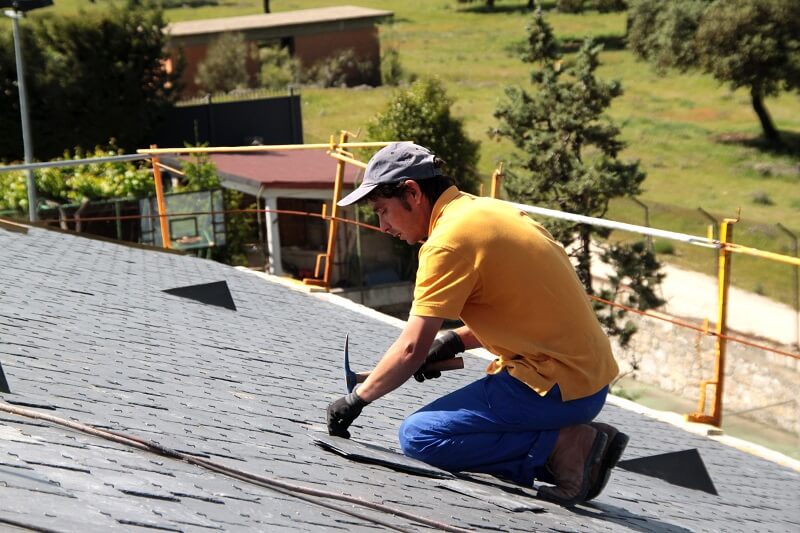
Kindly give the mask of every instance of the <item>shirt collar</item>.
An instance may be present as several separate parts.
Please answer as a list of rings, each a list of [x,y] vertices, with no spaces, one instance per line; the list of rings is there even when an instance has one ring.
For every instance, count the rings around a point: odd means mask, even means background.
[[[434,227],[438,219],[441,215],[445,207],[453,200],[461,194],[461,193],[456,186],[451,186],[442,193],[433,206],[429,223],[428,236],[432,233]]]

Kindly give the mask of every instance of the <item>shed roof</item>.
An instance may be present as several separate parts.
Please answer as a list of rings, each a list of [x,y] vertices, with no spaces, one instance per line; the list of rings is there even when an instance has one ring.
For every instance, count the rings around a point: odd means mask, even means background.
[[[324,150],[309,149],[307,150],[280,150],[258,153],[217,153],[209,154],[225,187],[243,191],[249,194],[256,195],[261,187],[269,189],[310,189],[333,190],[338,161],[326,154]],[[344,171],[343,182],[346,187],[353,188],[362,177],[361,169],[353,165],[347,164]],[[162,158],[166,162],[180,166],[188,157],[177,158],[172,156]]]
[[[720,495],[714,496],[617,469],[607,490],[594,502],[569,510],[515,493],[501,482],[485,476],[446,480],[401,473],[388,468],[350,461],[316,447],[311,438],[324,434],[324,406],[344,392],[341,352],[345,332],[349,330],[351,363],[356,370],[370,368],[399,332],[396,323],[331,296],[308,294],[249,272],[194,257],[165,253],[36,228],[22,234],[0,225],[0,359],[12,391],[1,398],[43,413],[120,432],[282,482],[353,496],[463,528],[479,531],[615,531],[627,532],[746,531],[797,531],[800,527],[800,473],[629,409],[608,404],[599,417],[618,425],[632,436],[625,458],[698,448]],[[340,511],[359,510],[360,518],[216,472],[41,421],[0,411],[0,524],[61,531],[165,530],[170,531],[373,531],[386,529],[372,519],[413,531],[431,531],[404,518],[338,502]],[[433,383],[410,383],[368,407],[353,428],[354,438],[397,450],[396,431],[402,419],[424,403],[480,377],[486,361],[467,356],[465,371],[449,373]],[[163,292],[171,288],[223,280],[229,285],[237,310],[212,306]]]
[[[394,15],[391,11],[382,10],[353,6],[332,6],[334,7],[317,8],[265,14],[259,14],[233,17],[174,22],[167,26],[167,33],[174,38],[235,31],[271,30],[280,32],[284,30],[287,35],[294,33],[298,28],[314,26],[328,26],[333,23],[340,29],[344,29],[348,26],[354,26],[375,23]]]

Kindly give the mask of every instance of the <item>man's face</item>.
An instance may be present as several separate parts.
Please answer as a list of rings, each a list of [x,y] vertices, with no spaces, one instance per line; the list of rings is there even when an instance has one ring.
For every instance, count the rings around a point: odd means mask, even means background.
[[[414,192],[413,187],[405,192],[402,198],[379,198],[368,202],[378,217],[380,229],[384,232],[403,240],[412,245],[423,241],[427,238],[428,224],[428,217],[425,213],[424,207],[427,203],[423,201],[418,189]]]

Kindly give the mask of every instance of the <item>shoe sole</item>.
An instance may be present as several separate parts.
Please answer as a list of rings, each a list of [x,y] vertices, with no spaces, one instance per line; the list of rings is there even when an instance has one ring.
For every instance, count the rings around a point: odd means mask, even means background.
[[[550,501],[566,507],[571,507],[578,503],[585,501],[589,489],[591,469],[603,459],[603,452],[606,446],[608,438],[604,432],[597,430],[597,434],[595,438],[587,460],[584,464],[583,481],[583,485],[580,491],[572,499],[565,499],[550,493],[550,487],[542,487],[537,492],[537,497],[543,500]]]
[[[619,431],[611,441],[609,445],[606,453],[602,460],[601,469],[596,483],[591,486],[587,494],[585,501],[591,500],[598,496],[603,491],[609,480],[612,469],[616,466],[622,455],[629,441],[629,436]]]

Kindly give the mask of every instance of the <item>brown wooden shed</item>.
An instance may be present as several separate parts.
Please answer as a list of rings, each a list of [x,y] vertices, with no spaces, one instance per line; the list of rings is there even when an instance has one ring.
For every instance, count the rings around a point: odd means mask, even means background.
[[[196,95],[199,89],[195,81],[198,66],[205,58],[209,44],[222,34],[228,32],[242,33],[246,41],[254,46],[264,42],[280,42],[287,46],[303,67],[309,67],[339,51],[352,49],[359,61],[368,61],[374,66],[367,82],[377,85],[380,81],[380,47],[377,23],[392,18],[393,12],[353,6],[337,6],[285,12],[170,23],[166,30],[170,37],[173,61],[177,59],[178,55],[182,50],[185,66],[182,78],[185,96]],[[253,76],[257,75],[258,66],[255,61],[249,61],[248,68]]]

